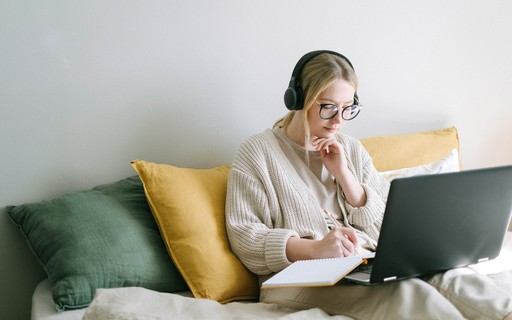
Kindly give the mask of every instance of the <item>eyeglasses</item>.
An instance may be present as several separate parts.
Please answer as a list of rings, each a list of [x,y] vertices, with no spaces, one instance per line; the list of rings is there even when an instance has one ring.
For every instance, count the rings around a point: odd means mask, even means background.
[[[338,114],[339,110],[338,106],[334,104],[322,104],[317,101],[315,101],[320,107],[319,115],[322,119],[327,120],[334,118]],[[363,106],[359,104],[355,104],[342,108],[341,115],[343,119],[348,121],[354,119],[358,115],[361,110]]]

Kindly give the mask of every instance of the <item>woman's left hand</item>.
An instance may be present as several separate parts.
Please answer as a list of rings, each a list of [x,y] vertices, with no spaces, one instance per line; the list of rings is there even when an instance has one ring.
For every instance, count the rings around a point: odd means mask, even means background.
[[[366,192],[355,178],[348,168],[348,162],[343,149],[343,145],[341,144],[333,138],[321,138],[315,137],[312,142],[313,147],[320,152],[322,161],[327,170],[332,174],[341,187],[348,203],[354,207],[362,207],[366,202]]]
[[[343,146],[333,138],[319,138],[317,137],[312,140],[312,144],[315,149],[316,150],[320,151],[322,161],[324,165],[331,174],[336,177],[340,176],[347,168],[347,160],[343,151]]]

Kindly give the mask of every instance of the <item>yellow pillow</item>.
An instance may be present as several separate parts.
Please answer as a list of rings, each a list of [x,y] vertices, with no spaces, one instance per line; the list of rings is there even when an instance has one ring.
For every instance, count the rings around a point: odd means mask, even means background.
[[[373,137],[362,139],[360,140],[372,157],[374,165],[378,171],[385,171],[418,166],[434,162],[447,156],[455,148],[459,153],[459,141],[457,129],[454,127],[444,129],[408,134]]]
[[[143,182],[146,196],[165,244],[175,264],[196,298],[204,298],[218,301],[224,303],[235,300],[245,300],[258,299],[259,291],[257,276],[249,271],[231,251],[225,229],[225,201],[229,166],[223,166],[210,169],[203,169],[181,168],[164,164],[158,164],[141,160],[132,161],[132,165]]]

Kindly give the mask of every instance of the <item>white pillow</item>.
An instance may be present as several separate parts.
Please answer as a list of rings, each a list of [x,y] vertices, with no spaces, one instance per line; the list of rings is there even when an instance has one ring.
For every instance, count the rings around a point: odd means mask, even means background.
[[[397,178],[409,177],[418,175],[433,174],[452,172],[459,171],[459,158],[457,149],[453,149],[448,156],[438,161],[423,165],[414,167],[406,168],[381,172],[379,173],[390,182]]]

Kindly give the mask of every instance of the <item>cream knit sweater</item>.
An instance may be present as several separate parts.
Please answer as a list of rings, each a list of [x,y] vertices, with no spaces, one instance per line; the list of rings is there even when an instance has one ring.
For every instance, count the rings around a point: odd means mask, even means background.
[[[323,211],[307,186],[296,172],[283,152],[272,130],[269,129],[251,137],[242,144],[235,157],[228,179],[228,186],[226,202],[226,225],[231,248],[248,269],[259,275],[266,275],[280,271],[291,263],[286,256],[286,243],[290,236],[313,239],[321,239],[329,232]],[[389,184],[375,169],[369,155],[358,140],[343,134],[338,134],[337,139],[343,145],[349,164],[349,168],[366,191],[367,201],[364,206],[357,208],[352,207],[342,199],[342,192],[338,192],[339,204],[345,205],[347,214],[344,220],[345,225],[350,225],[366,234],[376,242],[379,235]]]

